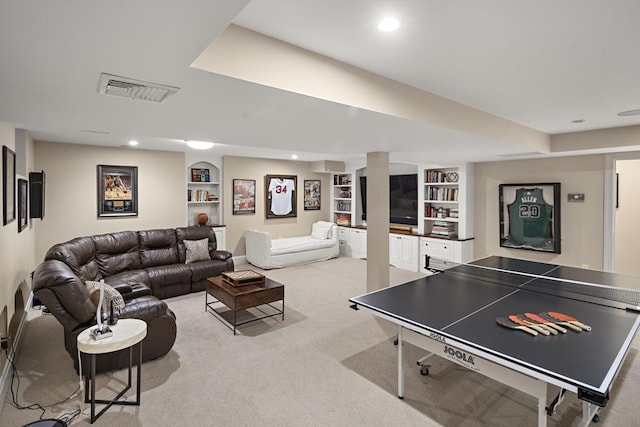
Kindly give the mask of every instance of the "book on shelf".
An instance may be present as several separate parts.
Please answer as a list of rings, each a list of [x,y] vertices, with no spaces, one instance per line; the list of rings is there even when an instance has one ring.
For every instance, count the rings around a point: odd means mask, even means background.
[[[453,218],[454,209],[447,208],[441,207],[437,207],[430,205],[425,205],[425,217],[432,218]],[[456,216],[457,214],[457,208],[456,211]]]
[[[210,173],[209,169],[205,168],[191,168],[191,181],[194,182],[210,182]]]
[[[217,196],[213,195],[210,194],[208,190],[196,190],[191,193],[193,195],[190,198],[191,201],[197,201],[199,202],[215,200],[217,199]],[[211,198],[214,197],[215,199]]]
[[[336,202],[336,210],[339,211],[350,211],[351,209],[351,202],[349,201],[343,201],[341,200]]]
[[[336,221],[335,221],[337,225],[350,226],[351,224],[351,215],[349,214],[337,213],[335,216]]]
[[[429,234],[436,236],[452,238],[457,237],[457,233],[456,224],[444,221],[434,221],[432,225],[431,233]]]
[[[425,200],[442,201],[458,201],[458,190],[457,188],[430,186],[425,187]]]
[[[446,173],[442,171],[434,170],[428,170],[426,171],[425,172],[426,176],[425,177],[425,182],[429,183],[433,183],[446,182]]]

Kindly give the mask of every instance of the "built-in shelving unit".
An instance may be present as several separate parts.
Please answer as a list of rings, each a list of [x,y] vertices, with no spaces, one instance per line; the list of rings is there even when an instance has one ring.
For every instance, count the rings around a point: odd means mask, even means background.
[[[187,193],[188,215],[188,226],[198,225],[198,215],[202,213],[206,214],[208,218],[207,224],[211,225],[220,224],[221,220],[221,208],[220,173],[218,168],[212,164],[207,162],[198,162],[187,167]]]
[[[461,263],[471,261],[473,254],[473,198],[472,165],[465,164],[460,166],[450,167],[426,167],[422,169],[423,190],[421,196],[422,212],[419,212],[420,221],[419,225],[420,239],[420,271],[427,273],[431,269],[442,269],[453,263]]]
[[[332,190],[332,216],[335,223],[344,226],[350,226],[354,224],[354,211],[355,205],[353,196],[354,194],[353,175],[349,173],[333,175]]]
[[[457,238],[459,234],[459,224],[460,214],[459,201],[460,191],[459,184],[460,174],[458,168],[446,168],[442,169],[424,169],[424,233],[434,237]]]

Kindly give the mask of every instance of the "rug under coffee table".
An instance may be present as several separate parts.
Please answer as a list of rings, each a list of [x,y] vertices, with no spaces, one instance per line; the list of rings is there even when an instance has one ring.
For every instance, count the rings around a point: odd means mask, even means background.
[[[271,317],[281,315],[284,321],[284,285],[268,278],[265,278],[264,283],[235,286],[222,279],[222,276],[216,276],[207,279],[205,297],[205,311],[209,310],[213,315],[217,317],[232,330],[235,336],[237,326]],[[260,306],[267,305],[275,312],[269,314],[265,312],[263,316],[237,323],[237,313],[240,311]],[[229,309],[233,315],[232,321],[228,324],[219,311],[214,308],[215,303],[221,303]],[[281,310],[270,303],[281,301],[282,303]],[[214,297],[213,301],[209,302],[209,296]]]

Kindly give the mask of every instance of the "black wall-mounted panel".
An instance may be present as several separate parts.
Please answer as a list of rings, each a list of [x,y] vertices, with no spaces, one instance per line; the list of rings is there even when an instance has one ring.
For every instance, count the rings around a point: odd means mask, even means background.
[[[45,212],[45,171],[39,172],[30,172],[29,175],[30,189],[29,193],[30,203],[29,217],[43,219]]]

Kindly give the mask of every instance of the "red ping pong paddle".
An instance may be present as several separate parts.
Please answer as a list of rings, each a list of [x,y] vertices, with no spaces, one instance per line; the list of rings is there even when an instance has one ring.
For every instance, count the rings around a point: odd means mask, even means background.
[[[496,323],[504,327],[512,329],[518,329],[526,332],[532,335],[537,336],[538,332],[525,326],[520,325],[504,317],[499,317],[497,318],[496,319]]]
[[[553,322],[543,318],[537,314],[528,312],[524,314],[527,318],[542,324],[546,325],[549,329],[554,329],[562,333],[567,333],[567,329],[564,328]]]
[[[581,332],[582,330],[581,328],[569,322],[562,321],[551,316],[546,312],[540,312],[539,315],[545,319],[552,322],[562,325],[567,326],[568,328],[573,330],[577,332]]]
[[[553,334],[551,335],[557,335],[558,331],[555,329],[545,324],[545,322],[540,322],[530,319],[524,314],[518,314],[517,316],[524,321],[533,326],[534,325],[548,332],[545,335]],[[533,328],[537,330],[539,329]]]
[[[580,322],[576,319],[570,316],[563,313],[555,312],[548,312],[548,314],[554,318],[567,322],[568,322],[582,329],[587,331],[591,331],[592,328],[589,326]]]
[[[510,315],[508,319],[520,325],[528,327],[535,330],[540,333],[547,336],[550,335],[550,332],[542,327],[531,322],[525,320],[521,318],[517,315]]]

